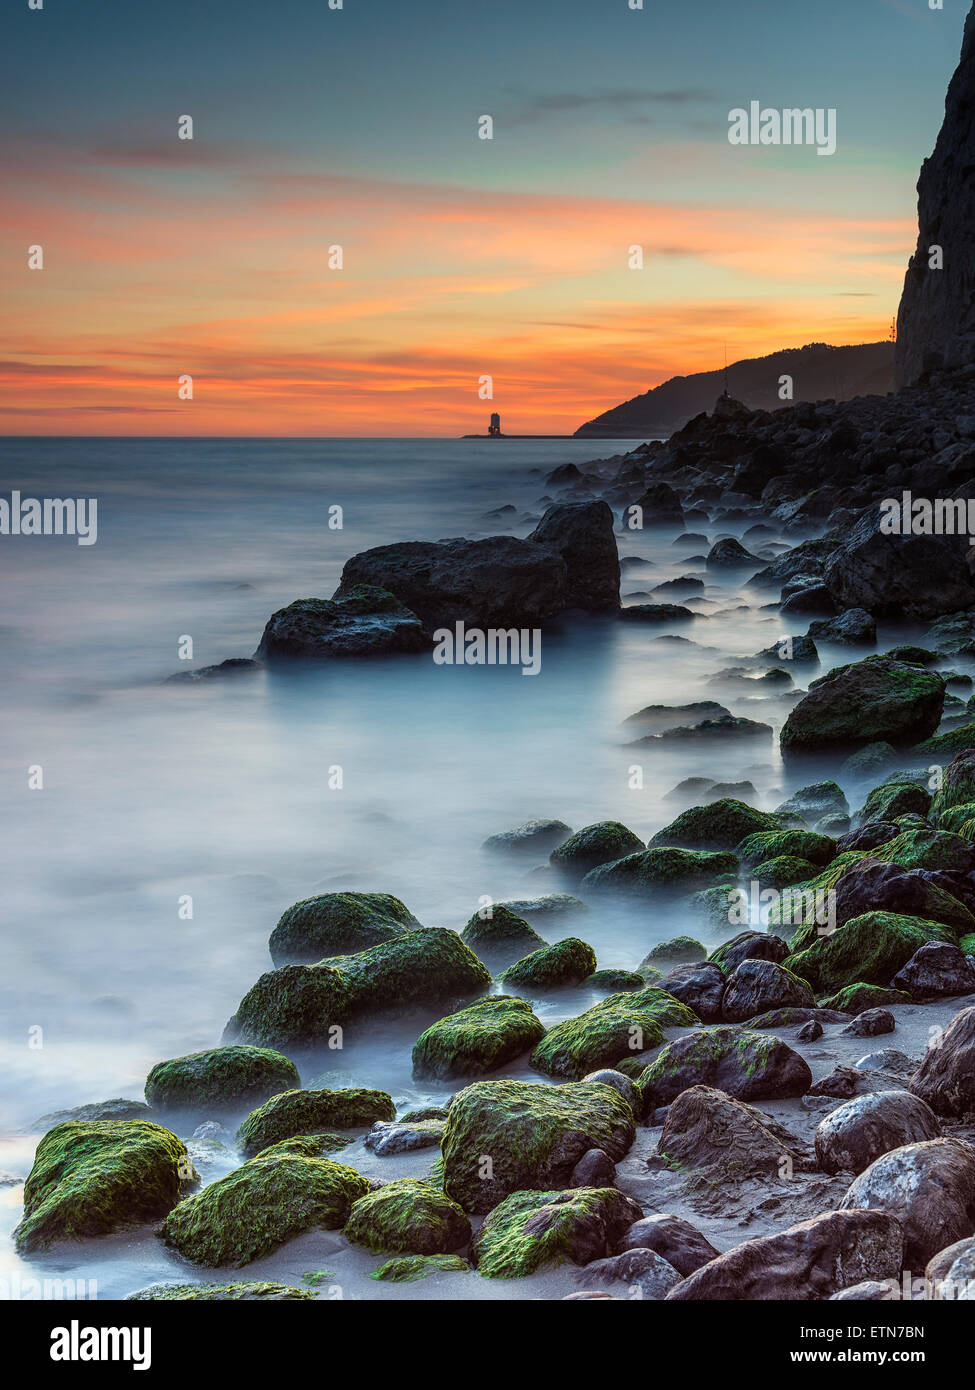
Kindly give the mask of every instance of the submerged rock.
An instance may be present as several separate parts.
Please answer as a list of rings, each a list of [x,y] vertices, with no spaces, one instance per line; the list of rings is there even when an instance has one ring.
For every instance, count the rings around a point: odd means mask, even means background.
[[[747,837],[760,832],[774,832],[783,828],[775,816],[757,810],[738,800],[725,798],[703,806],[692,807],[682,813],[671,823],[651,838],[649,849],[671,846],[694,849],[731,850]]]
[[[584,887],[594,893],[608,892],[640,897],[671,894],[707,888],[726,881],[737,872],[738,859],[731,853],[709,853],[668,847],[650,849],[589,871],[584,880]]]
[[[450,1107],[442,1147],[445,1192],[469,1212],[486,1213],[511,1192],[567,1187],[576,1164],[589,1149],[600,1148],[616,1163],[628,1152],[636,1133],[631,1105],[611,1086],[596,1082],[571,1083],[560,1086],[514,1081],[484,1081],[475,1083],[456,1095]],[[484,1176],[483,1155],[492,1158],[491,1176]]]
[[[645,847],[644,842],[628,828],[617,822],[601,822],[586,827],[572,835],[556,847],[549,856],[551,864],[569,877],[580,880],[591,870],[599,866],[622,858],[629,854],[642,851]]]
[[[267,624],[255,657],[269,664],[295,660],[368,656],[422,651],[429,648],[431,643],[418,616],[382,587],[362,583],[331,599],[310,598],[298,600],[273,614]]]
[[[232,1112],[252,1108],[280,1092],[290,1090],[300,1085],[299,1072],[292,1061],[272,1050],[239,1045],[216,1048],[155,1064],[147,1079],[145,1091],[148,1104],[161,1111],[202,1113]]]
[[[388,894],[345,892],[320,895],[297,902],[286,910],[272,932],[269,943],[271,958],[275,965],[318,962],[326,958],[356,953],[422,926],[400,900]]]
[[[531,990],[563,988],[580,984],[592,974],[596,965],[596,954],[588,944],[576,938],[568,938],[534,951],[503,971],[498,980],[503,984]]]
[[[366,1127],[378,1120],[394,1120],[395,1108],[390,1096],[386,1092],[357,1088],[343,1090],[293,1090],[277,1095],[247,1116],[238,1129],[236,1139],[238,1148],[248,1158],[281,1141],[299,1135],[310,1135],[335,1129]]]
[[[572,833],[571,828],[562,821],[544,818],[536,818],[510,830],[493,835],[484,841],[482,848],[490,852],[500,852],[531,856],[544,854],[564,842]]]
[[[505,961],[517,960],[547,944],[528,922],[503,904],[496,903],[473,914],[461,933],[461,941],[477,956],[495,965]]]
[[[939,676],[916,666],[882,657],[872,657],[851,665],[837,668],[811,686],[807,695],[792,709],[779,737],[784,756],[835,751],[850,752],[881,740],[899,748],[919,741],[934,733],[941,719],[945,688]]]
[[[524,1000],[503,995],[486,997],[435,1023],[420,1035],[412,1050],[413,1073],[416,1077],[446,1079],[464,1076],[474,1076],[493,1071],[529,1051],[544,1035],[545,1029]]]
[[[15,1249],[24,1254],[49,1247],[53,1242],[105,1235],[125,1227],[155,1220],[165,1215],[198,1180],[184,1143],[168,1130],[150,1122],[136,1121],[75,1121],[57,1125],[40,1140],[24,1190],[24,1216],[14,1232]]]
[[[316,1296],[313,1291],[271,1281],[235,1281],[227,1284],[212,1284],[197,1283],[185,1284],[162,1282],[154,1284],[126,1296],[126,1301],[305,1301],[314,1300]]]

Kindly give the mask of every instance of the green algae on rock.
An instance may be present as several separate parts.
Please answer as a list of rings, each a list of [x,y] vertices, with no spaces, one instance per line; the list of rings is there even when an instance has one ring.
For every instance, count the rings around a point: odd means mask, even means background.
[[[271,1281],[237,1281],[225,1284],[201,1284],[156,1283],[126,1296],[126,1301],[307,1301],[316,1299],[315,1293],[309,1290]]]
[[[337,1152],[355,1142],[354,1135],[326,1132],[318,1132],[311,1134],[301,1134],[278,1141],[258,1151],[254,1157],[285,1156],[300,1156],[312,1158],[325,1157],[332,1153]]]
[[[892,821],[905,814],[915,813],[926,817],[933,798],[927,788],[914,782],[893,781],[880,784],[871,790],[856,817],[856,825],[864,825],[874,821]]]
[[[24,1215],[14,1234],[16,1249],[24,1254],[45,1248],[56,1241],[105,1235],[127,1226],[160,1219],[199,1181],[183,1142],[168,1130],[151,1122],[138,1120],[113,1122],[67,1122],[52,1129],[40,1141],[24,1190]]]
[[[873,858],[886,862],[894,863],[908,869],[948,870],[968,874],[975,865],[975,848],[971,841],[958,834],[924,827],[904,831],[871,852]]]
[[[563,988],[579,984],[594,972],[597,964],[596,956],[591,946],[577,938],[567,938],[548,946],[543,947],[520,959],[501,973],[498,980],[503,984],[530,989]]]
[[[495,961],[502,957],[508,960],[516,959],[547,944],[544,940],[527,921],[509,908],[498,902],[474,914],[467,923],[460,934],[460,939],[476,956]]]
[[[933,941],[957,944],[957,935],[942,924],[925,919],[882,911],[864,913],[844,923],[829,935],[820,937],[810,945],[787,958],[783,965],[807,981],[816,992],[830,993],[858,983],[888,986],[893,977],[921,946]]]
[[[245,1045],[230,1045],[199,1052],[156,1064],[149,1073],[145,1087],[146,1102],[157,1110],[174,1112],[217,1113],[252,1108],[278,1093],[292,1089],[300,1084],[299,1072],[292,1061],[276,1051]]]
[[[483,997],[458,1012],[437,1021],[421,1034],[412,1048],[413,1073],[416,1077],[445,1079],[489,1073],[528,1051],[543,1037],[545,1030],[525,1000],[505,995]]]
[[[745,1028],[724,1025],[696,1031],[669,1043],[643,1071],[638,1082],[648,1108],[667,1105],[689,1087],[699,1084],[715,1088],[741,1100],[761,1100],[805,1095],[812,1083],[812,1074],[805,1060],[784,1042],[776,1037]]]
[[[855,1016],[869,1009],[911,1002],[911,996],[903,991],[857,981],[840,989],[835,994],[821,998],[820,1007],[824,1009],[830,1009]]]
[[[438,1255],[411,1255],[394,1257],[386,1261],[370,1273],[369,1277],[375,1280],[391,1282],[413,1282],[439,1272],[470,1272],[470,1266],[461,1256],[453,1254],[442,1254]]]
[[[975,804],[975,751],[967,750],[957,754],[944,769],[941,779],[941,784],[934,796],[930,809],[932,819],[941,816],[949,809],[971,803]]]
[[[663,990],[648,987],[639,992],[611,995],[580,1015],[553,1025],[532,1052],[530,1062],[535,1069],[555,1077],[577,1080],[602,1067],[611,1067],[626,1056],[649,1049],[663,1042],[663,1028],[667,1026],[693,1026],[701,1021],[691,1010]]]
[[[405,1178],[392,1181],[356,1200],[343,1233],[349,1241],[377,1253],[428,1255],[449,1253],[468,1246],[471,1238],[471,1224],[463,1209],[430,1182],[414,1178]]]
[[[647,984],[649,976],[633,971],[616,968],[608,968],[595,971],[582,982],[583,987],[607,991],[611,993],[641,990]],[[653,968],[653,978],[661,979],[661,972]]]
[[[328,1159],[293,1156],[256,1157],[173,1208],[157,1232],[163,1241],[192,1262],[209,1267],[233,1266],[240,1267],[271,1252],[305,1231],[338,1229],[345,1225],[353,1202],[369,1190],[368,1181],[351,1168]]]
[[[645,956],[639,968],[642,972],[643,967],[659,961],[676,964],[682,964],[705,960],[708,954],[702,943],[695,938],[686,935],[682,935],[657,944]]]
[[[619,822],[606,821],[590,825],[576,832],[552,851],[549,857],[551,864],[567,876],[581,880],[589,871],[603,864],[617,860],[631,853],[642,851],[646,847],[643,840]]]
[[[732,853],[714,853],[670,847],[648,849],[590,871],[584,880],[584,886],[593,892],[617,893],[640,897],[673,894],[721,886],[738,873],[738,860]]]
[[[685,811],[650,839],[648,849],[671,847],[689,849],[732,850],[749,835],[781,831],[782,823],[777,816],[757,810],[734,798],[724,798],[702,806],[696,806]]]
[[[879,741],[903,748],[933,735],[941,720],[945,689],[941,677],[918,666],[880,656],[870,656],[861,661],[836,668],[810,685],[808,694],[792,709],[779,737],[784,757],[826,752],[852,752]]]
[[[816,875],[816,866],[809,861],[786,855],[781,855],[755,865],[750,871],[752,876],[762,889],[781,889],[805,882]]]
[[[421,925],[400,900],[389,894],[345,892],[321,895],[296,902],[284,912],[271,934],[269,945],[271,957],[275,965],[318,962],[326,958],[351,954],[374,946]]]
[[[236,1143],[245,1157],[251,1157],[283,1140],[328,1132],[335,1129],[365,1128],[378,1120],[386,1121],[395,1119],[395,1108],[389,1093],[359,1088],[342,1089],[294,1090],[277,1095],[247,1116],[237,1130]]]
[[[515,1191],[494,1208],[473,1240],[471,1254],[480,1275],[486,1278],[521,1278],[546,1265],[573,1263],[581,1266],[614,1253],[626,1232],[643,1214],[637,1203],[614,1188],[581,1188],[564,1191]]]
[[[450,1104],[442,1146],[444,1191],[470,1213],[485,1213],[513,1191],[567,1186],[576,1163],[590,1148],[601,1148],[616,1163],[627,1153],[636,1135],[633,1109],[613,1087],[599,1082],[581,1082],[555,1086],[539,1083],[500,1080],[476,1082],[459,1093]]]
[[[744,867],[749,868],[764,862],[784,856],[810,862],[819,867],[825,867],[835,859],[837,854],[837,842],[829,836],[803,828],[754,833],[747,836],[737,845],[735,852]]]

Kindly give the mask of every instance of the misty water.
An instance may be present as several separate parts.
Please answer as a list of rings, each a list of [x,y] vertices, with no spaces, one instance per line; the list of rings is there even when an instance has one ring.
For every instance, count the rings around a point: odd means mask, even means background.
[[[0,1045],[0,1168],[22,1178],[37,1140],[22,1132],[42,1112],[118,1096],[137,1097],[154,1062],[215,1045],[243,993],[270,965],[266,939],[285,907],[314,893],[346,889],[395,893],[425,925],[460,928],[485,899],[522,898],[565,888],[542,863],[486,855],[481,842],[532,817],[558,817],[574,828],[616,818],[647,839],[682,808],[663,796],[689,775],[755,783],[761,807],[772,808],[802,779],[786,777],[774,739],[648,749],[625,746],[641,732],[620,724],[645,705],[713,699],[778,731],[792,702],[707,683],[715,672],[808,625],[803,618],[784,628],[771,591],[742,588],[743,575],[705,572],[702,545],[673,546],[677,531],[619,533],[620,552],[652,563],[624,569],[623,598],[685,573],[706,579],[703,598],[677,599],[702,615],[691,624],[657,626],[570,614],[544,634],[540,675],[526,677],[517,666],[436,666],[428,654],[260,672],[218,681],[165,683],[174,671],[253,654],[270,613],[299,597],[331,595],[349,555],[391,541],[528,532],[543,509],[544,476],[557,465],[626,451],[629,441],[145,440],[5,440],[1,493],[98,498],[98,544],[80,547],[72,537],[3,537],[2,787],[4,916],[0,1000],[4,1023]],[[443,1099],[453,1087],[412,1081],[409,1047],[435,1012],[419,1018],[370,1020],[339,1053],[298,1058],[305,1084],[320,1076],[389,1090],[399,1108]],[[685,930],[702,931],[674,906],[593,904],[585,917],[537,925],[548,940],[578,934],[594,946],[600,967],[635,967],[652,945]],[[125,1238],[99,1243],[103,1292],[127,1292],[149,1281],[124,1261]],[[577,990],[533,1001],[544,1023],[579,1012],[598,996]],[[20,1213],[20,1188],[0,1188],[4,1241]],[[747,531],[750,522],[691,525],[713,539]],[[849,649],[822,649],[824,667],[850,658]],[[517,507],[515,521],[484,515],[505,503]],[[28,789],[28,768],[43,767],[43,790]],[[179,640],[193,637],[193,663],[179,661]],[[343,529],[328,528],[329,507],[343,507]],[[152,1258],[162,1270],[175,1264],[160,1248]],[[178,915],[184,897],[192,897],[192,919]],[[534,1076],[525,1064],[505,1074]]]

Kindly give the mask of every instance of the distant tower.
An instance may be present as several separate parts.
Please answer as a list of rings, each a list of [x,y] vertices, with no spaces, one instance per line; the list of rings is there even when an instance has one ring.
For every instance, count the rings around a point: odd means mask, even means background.
[[[489,429],[489,436],[501,436],[500,416],[498,412],[491,413]]]

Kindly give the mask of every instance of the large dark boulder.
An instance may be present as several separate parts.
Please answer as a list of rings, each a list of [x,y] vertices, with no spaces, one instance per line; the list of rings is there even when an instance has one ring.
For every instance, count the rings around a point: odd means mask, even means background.
[[[420,651],[429,648],[430,642],[417,615],[384,588],[368,584],[351,585],[331,599],[310,598],[297,600],[273,614],[267,623],[255,657],[269,663],[296,660],[367,656]]]
[[[792,709],[779,738],[784,757],[825,752],[853,751],[880,740],[898,748],[914,744],[932,735],[942,718],[945,688],[941,677],[920,667],[883,657],[874,657],[835,669],[811,687],[807,695]]]
[[[958,947],[944,943],[930,943],[920,948],[891,981],[894,989],[905,990],[918,1002],[927,1002],[944,997],[975,993],[975,963]]]
[[[904,535],[885,534],[881,529],[882,513],[873,508],[860,517],[846,541],[827,562],[823,581],[832,597],[843,608],[864,609],[875,616],[905,616],[927,619],[975,605],[975,589],[965,561],[968,536]]]
[[[900,1147],[880,1157],[855,1179],[843,1200],[841,1210],[862,1212],[867,1209],[887,1213],[899,1220],[905,1235],[904,1255],[907,1268],[920,1269],[944,1247],[975,1233],[975,1148],[960,1139],[938,1138]]]
[[[714,1087],[737,1099],[758,1100],[805,1095],[812,1083],[811,1071],[804,1059],[780,1039],[738,1027],[723,1026],[698,1030],[670,1042],[642,1072],[638,1081],[648,1107],[668,1105],[684,1090],[695,1085]]]
[[[619,606],[620,567],[611,508],[603,501],[581,501],[550,506],[528,539],[541,545],[551,547],[561,555],[567,567],[565,606],[593,612],[616,610]]]
[[[892,1150],[939,1137],[942,1130],[936,1116],[925,1102],[906,1091],[896,1090],[867,1094],[849,1100],[832,1111],[820,1122],[815,1135],[816,1156],[823,1170],[832,1174],[842,1171],[861,1173],[878,1158]]]
[[[929,1047],[919,1068],[910,1082],[910,1091],[925,1101],[936,1113],[946,1117],[961,1118],[975,1116],[975,1006],[957,1014],[942,1034],[936,1036]]]

